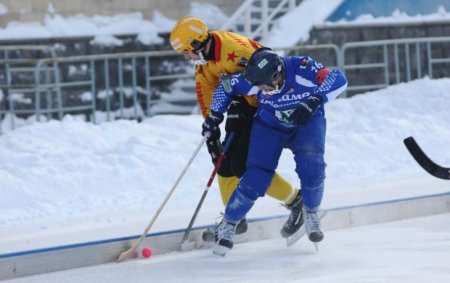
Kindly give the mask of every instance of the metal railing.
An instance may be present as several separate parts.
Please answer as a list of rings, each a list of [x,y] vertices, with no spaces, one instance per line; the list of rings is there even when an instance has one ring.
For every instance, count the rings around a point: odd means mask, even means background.
[[[88,115],[88,119],[95,123],[98,118],[96,112],[102,107],[107,121],[119,118],[129,118],[138,119],[152,115],[152,106],[157,103],[168,102],[171,98],[156,98],[152,93],[152,83],[177,80],[185,78],[193,79],[194,69],[186,63],[185,68],[193,70],[189,73],[167,74],[163,75],[152,72],[153,61],[163,58],[168,58],[180,55],[172,51],[151,51],[145,52],[106,54],[43,59],[38,61],[35,67],[35,77],[36,85],[35,89],[36,105],[35,111],[38,122],[43,113],[50,118],[56,113],[60,120],[66,113],[75,112],[81,112]],[[62,95],[72,88],[76,88],[88,96],[84,101],[79,101],[79,105],[74,105],[73,100],[70,106],[65,104],[66,100]],[[60,70],[66,70],[70,68],[83,69],[84,71],[72,80]],[[42,81],[42,73],[47,72],[49,68],[54,68],[53,81]],[[46,105],[50,105],[53,100],[48,98],[54,95],[57,107],[42,108],[40,101],[47,96]],[[132,102],[130,106],[126,107],[126,100],[130,96]],[[104,101],[102,106],[98,105],[99,98]],[[118,111],[113,110],[113,103],[117,105]],[[195,96],[186,101],[195,102]]]
[[[389,40],[379,40],[373,41],[345,43],[341,48],[340,59],[342,63],[341,68],[344,72],[349,80],[349,85],[346,92],[358,92],[383,88],[393,84],[410,81],[414,79],[421,78],[426,74],[431,78],[435,78],[435,72],[437,65],[446,64],[450,64],[450,37],[430,37],[426,38],[412,38]],[[365,74],[370,79],[359,83],[361,80],[353,79]]]
[[[177,53],[170,51],[141,52],[78,56],[58,58],[54,56],[38,60],[29,60],[28,64],[35,64],[20,71],[33,73],[33,83],[19,88],[12,80],[11,58],[7,58],[0,62],[5,68],[6,83],[1,88],[7,92],[2,104],[7,107],[0,108],[1,119],[8,113],[11,118],[10,126],[13,130],[17,126],[13,117],[23,115],[28,116],[33,115],[35,120],[40,121],[54,118],[61,119],[67,114],[82,114],[89,121],[96,123],[104,120],[109,121],[120,118],[142,119],[159,113],[170,113],[189,114],[195,108],[196,102],[194,75],[194,68]],[[278,53],[285,56],[300,55],[307,55],[329,67],[339,69],[345,72],[349,83],[347,94],[382,88],[389,85],[418,78],[427,75],[432,78],[439,77],[450,77],[450,55],[450,37],[434,37],[432,38],[417,38],[346,43],[341,47],[331,44],[297,46],[277,49]],[[27,109],[17,109],[11,96],[21,91],[27,91],[32,106]],[[182,79],[189,88],[184,95],[172,95],[170,87],[179,83]],[[172,103],[171,109],[164,112],[156,109]],[[167,93],[162,95],[160,89],[169,87]],[[172,104],[176,104],[184,110],[176,110]]]
[[[331,68],[340,68],[342,64],[339,47],[334,44],[317,44],[315,45],[302,45],[290,47],[277,48],[273,49],[280,55],[283,56],[307,56],[311,57],[325,65]]]
[[[30,69],[33,75],[34,81],[27,91],[33,95],[32,102],[27,109],[18,110],[12,105],[2,111],[9,113],[12,118],[10,128],[14,129],[17,125],[15,115],[25,115],[32,116],[34,120],[39,121],[54,119],[61,119],[67,114],[75,115],[80,114],[87,120],[96,123],[104,120],[109,121],[120,118],[142,119],[165,111],[163,110],[155,111],[155,107],[171,104],[167,113],[177,112],[183,114],[191,113],[196,104],[194,76],[194,67],[183,59],[180,55],[172,51],[141,52],[62,57],[54,56],[37,60],[33,60],[34,66]],[[331,53],[328,65],[337,66],[338,47],[334,45],[317,45],[313,46],[296,46],[277,50],[285,55],[299,55],[303,53],[328,49]],[[185,78],[190,88],[186,95],[172,95],[158,96],[152,84],[168,85]],[[169,61],[178,66],[162,73],[158,67]],[[184,106],[175,106],[172,104],[184,104]],[[178,107],[182,110],[174,110]]]
[[[0,63],[0,69],[3,76],[1,81],[0,110],[0,122],[4,121],[7,116],[9,125],[13,130],[16,126],[16,121],[15,116],[19,114],[28,115],[34,115],[35,111],[32,109],[15,108],[15,101],[20,100],[30,101],[32,98],[28,96],[33,95],[36,85],[33,79],[33,75],[38,57],[46,57],[50,56],[52,58],[56,57],[55,49],[51,46],[37,45],[12,45],[8,46],[0,46],[0,52],[1,56]],[[16,79],[17,75],[22,76],[22,81]],[[31,53],[33,58],[26,57]],[[0,135],[2,132],[2,128],[0,124]],[[43,75],[48,76],[49,72]]]
[[[151,60],[157,58],[163,58],[167,60],[174,56],[183,57],[173,51],[154,51],[148,52],[109,54],[40,59],[35,66],[35,79],[36,83],[35,92],[35,108],[36,120],[40,122],[41,116],[47,116],[47,120],[55,116],[61,120],[66,113],[81,112],[88,115],[90,121],[96,123],[99,110],[98,99],[99,93],[103,93],[104,104],[102,111],[107,122],[117,118],[125,118],[140,119],[154,115],[153,106],[174,102],[183,102],[195,106],[196,100],[194,90],[190,96],[180,97],[155,97],[152,88],[152,83],[157,82],[172,81],[182,79],[192,79],[192,91],[194,87],[194,70],[188,62],[183,62],[185,68],[192,68],[190,73],[176,74],[167,74],[151,73]],[[338,49],[337,45],[327,44],[329,45],[299,46],[277,50],[287,55],[297,55],[301,52],[329,49],[332,53],[332,58],[338,58]],[[74,105],[73,100],[70,106],[66,105],[63,93],[67,93],[67,89],[78,87],[80,92],[89,92],[92,98],[89,103]],[[82,79],[67,81],[62,80],[62,69],[67,69],[67,65],[73,67],[83,65],[86,71]],[[125,115],[125,87],[130,89],[132,100],[131,109],[131,114]],[[144,80],[138,81],[138,60],[141,60],[143,75]],[[116,101],[118,113],[112,107],[113,102],[112,93],[117,93]],[[130,70],[131,75],[125,83],[124,79],[124,69]],[[44,77],[41,73],[48,73],[50,69],[54,70],[53,75]],[[110,65],[116,64],[115,73],[111,73]],[[46,100],[45,107],[41,107],[43,98]],[[332,66],[338,66],[337,61],[333,61]],[[111,82],[114,75],[116,77],[115,84]],[[130,65],[125,69],[125,61]],[[103,81],[99,82],[98,77],[102,77]],[[49,81],[49,76],[54,80]],[[50,97],[56,97],[53,101]],[[55,101],[53,106],[51,102]]]

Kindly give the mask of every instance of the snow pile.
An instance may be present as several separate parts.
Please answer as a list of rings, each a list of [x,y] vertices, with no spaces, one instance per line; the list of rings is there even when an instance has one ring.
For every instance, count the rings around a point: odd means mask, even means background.
[[[128,215],[139,215],[146,219],[157,209],[201,139],[201,127],[202,119],[200,115],[180,116],[169,115],[150,118],[141,123],[123,120],[96,125],[68,116],[64,120],[32,124],[7,133],[0,137],[0,231],[7,234],[23,229],[47,230],[62,225],[114,225],[132,222],[136,219]],[[450,87],[450,79],[432,80],[425,78],[347,99],[339,99],[327,104],[328,130],[326,149],[327,175],[324,208],[364,203],[428,193],[424,188],[433,185],[433,192],[448,191],[448,182],[433,179],[417,165],[403,146],[402,139],[412,134],[432,159],[441,164],[450,164],[450,151],[449,144],[450,98],[447,91]],[[172,229],[184,227],[190,218],[189,212],[180,216],[181,211],[193,211],[212,170],[210,158],[204,146],[165,209],[163,219],[156,224],[155,229]],[[198,219],[198,225],[211,223],[223,208],[215,181]],[[287,213],[285,209],[269,198],[262,198],[255,206],[249,217]],[[299,187],[291,152],[284,151],[277,170],[293,184]]]

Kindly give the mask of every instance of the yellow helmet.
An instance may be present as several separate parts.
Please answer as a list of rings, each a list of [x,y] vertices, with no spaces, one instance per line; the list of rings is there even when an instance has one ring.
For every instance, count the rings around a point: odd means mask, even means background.
[[[196,17],[188,16],[179,19],[172,30],[170,37],[170,42],[173,49],[178,52],[181,53],[185,51],[195,51],[203,47],[206,42],[208,38],[208,30],[207,26],[204,21]]]

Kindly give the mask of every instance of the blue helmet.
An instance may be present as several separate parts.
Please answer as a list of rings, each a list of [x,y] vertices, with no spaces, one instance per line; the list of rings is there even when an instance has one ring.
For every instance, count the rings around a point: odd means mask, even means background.
[[[281,83],[284,79],[284,63],[280,56],[278,55],[269,48],[265,47],[256,50],[251,56],[243,73],[243,77],[253,85],[263,85],[274,86],[274,82],[282,78]]]

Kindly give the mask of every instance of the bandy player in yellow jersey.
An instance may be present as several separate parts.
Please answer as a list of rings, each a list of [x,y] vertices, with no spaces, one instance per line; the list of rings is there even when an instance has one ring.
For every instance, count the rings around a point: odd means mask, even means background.
[[[209,31],[207,26],[200,18],[188,16],[179,19],[171,32],[170,41],[172,48],[177,52],[183,55],[185,59],[193,61],[196,65],[196,71],[195,75],[197,102],[205,119],[209,114],[213,94],[220,81],[221,77],[243,71],[247,61],[257,48],[261,48],[261,44],[240,34],[224,31]],[[218,183],[223,203],[225,207],[244,172],[245,172],[249,141],[253,118],[257,104],[257,97],[241,96],[235,98],[228,109],[225,127],[225,141],[229,136],[231,132],[236,132],[227,155],[218,171]],[[283,237],[289,237],[303,225],[303,218],[302,211],[303,203],[300,190],[295,188],[276,172],[266,194],[284,203],[287,209],[291,211],[289,218],[282,228],[281,233]],[[210,136],[206,142],[213,164],[217,162],[220,152],[217,136]],[[203,240],[209,242],[217,240],[217,228],[219,223],[205,230],[202,236]],[[247,229],[247,222],[245,218],[237,225],[235,234],[245,233]]]

